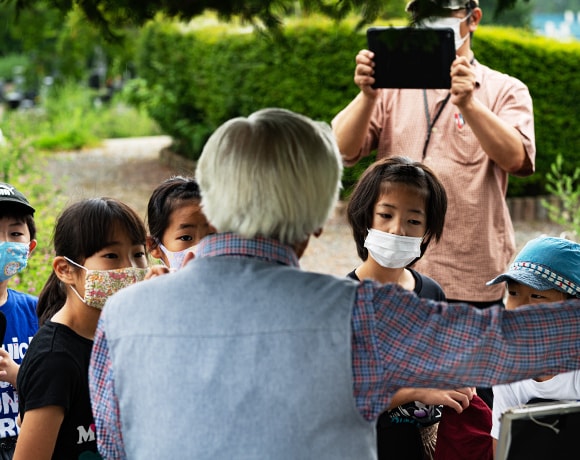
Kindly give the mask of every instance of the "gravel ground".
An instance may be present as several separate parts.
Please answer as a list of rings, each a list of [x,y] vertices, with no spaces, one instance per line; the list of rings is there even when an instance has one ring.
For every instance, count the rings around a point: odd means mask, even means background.
[[[149,137],[106,140],[100,148],[71,152],[51,154],[48,158],[47,169],[54,182],[68,198],[68,202],[74,202],[84,198],[96,196],[109,196],[121,199],[138,211],[139,215],[144,216],[149,196],[158,183],[176,173],[159,162],[159,152],[172,141],[166,136]]]
[[[85,151],[51,154],[48,159],[47,172],[71,202],[91,196],[111,196],[121,199],[136,209],[141,216],[145,216],[147,202],[151,193],[158,183],[174,174],[187,173],[182,167],[172,167],[161,161],[160,151],[172,142],[168,136],[156,136],[152,137],[106,140],[102,147]],[[319,238],[311,238],[310,244],[301,260],[302,269],[344,276],[360,263],[349,227],[345,220],[342,208],[339,204],[330,218]],[[557,226],[546,222],[514,222],[518,250],[530,239],[543,234],[559,236],[562,230]]]

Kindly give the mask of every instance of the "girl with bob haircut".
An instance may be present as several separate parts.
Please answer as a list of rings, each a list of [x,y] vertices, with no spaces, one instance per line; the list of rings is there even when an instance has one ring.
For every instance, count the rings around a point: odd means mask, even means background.
[[[196,176],[203,193],[202,203],[204,212],[211,224],[220,232],[235,232],[246,238],[261,236],[276,238],[283,243],[292,244],[306,241],[311,234],[318,235],[334,206],[341,184],[342,165],[339,152],[329,125],[311,120],[304,116],[280,108],[266,108],[258,111],[246,118],[237,118],[227,121],[214,132],[204,147],[204,153],[198,163]],[[247,177],[255,177],[257,181],[248,181]],[[316,156],[308,155],[314,150],[318,152]]]
[[[376,161],[366,169],[359,179],[351,196],[347,208],[348,221],[352,229],[359,257],[365,262],[368,257],[368,250],[365,246],[365,242],[368,232],[372,225],[375,214],[375,206],[381,194],[388,193],[390,189],[401,186],[421,197],[424,201],[424,217],[425,229],[420,246],[420,254],[409,265],[413,264],[422,256],[432,240],[438,241],[442,235],[447,207],[447,194],[442,184],[429,167],[405,157],[399,156]]]
[[[174,176],[163,181],[153,192],[149,200],[147,210],[147,221],[149,232],[147,239],[147,249],[152,256],[162,261],[164,265],[173,271],[178,270],[193,257],[190,252],[194,254],[201,239],[208,234],[215,233],[215,229],[209,224],[201,208],[201,195],[198,183],[193,177]]]
[[[376,161],[363,173],[355,187],[347,207],[348,221],[352,228],[358,254],[363,263],[347,276],[356,280],[371,279],[384,283],[396,283],[422,297],[440,301],[446,299],[444,292],[436,281],[410,268],[423,254],[432,240],[438,241],[442,234],[447,206],[447,197],[444,187],[435,175],[427,166],[404,157],[393,157]],[[378,460],[393,458],[405,460],[418,459],[432,459],[434,455],[438,423],[441,417],[442,405],[448,405],[459,412],[468,405],[475,389],[469,388],[454,390],[415,388],[403,388],[396,393],[389,410],[381,414],[377,422]]]
[[[117,291],[144,278],[147,272],[146,231],[142,221],[133,209],[120,201],[110,198],[95,198],[80,201],[65,209],[56,222],[53,236],[55,256],[52,264],[53,271],[39,296],[38,312],[42,326],[32,340],[18,373],[17,382],[20,404],[21,430],[13,459],[81,458],[87,455],[98,455],[89,391],[88,378],[89,363],[95,330],[105,301]]]

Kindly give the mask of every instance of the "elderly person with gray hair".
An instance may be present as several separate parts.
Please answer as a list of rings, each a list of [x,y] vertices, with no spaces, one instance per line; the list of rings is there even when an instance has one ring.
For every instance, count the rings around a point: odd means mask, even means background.
[[[363,281],[303,271],[298,264],[311,236],[318,236],[337,200],[342,170],[340,155],[330,127],[288,110],[272,108],[227,121],[214,132],[203,149],[197,171],[204,212],[219,233],[202,238],[196,257],[181,270],[122,290],[107,301],[96,333],[89,378],[100,454],[105,458],[286,459],[376,459],[376,418],[387,408],[394,393],[401,387],[461,387],[508,382],[549,372],[580,368],[580,302],[571,300],[549,309],[539,306],[512,312],[496,306],[483,311],[466,304],[454,305],[423,299],[397,285]]]

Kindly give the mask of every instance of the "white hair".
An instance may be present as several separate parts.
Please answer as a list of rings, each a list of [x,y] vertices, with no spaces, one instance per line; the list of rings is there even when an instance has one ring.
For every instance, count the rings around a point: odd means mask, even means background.
[[[246,238],[261,236],[277,239],[284,243],[291,244],[302,242],[324,225],[337,200],[341,186],[342,164],[340,154],[330,126],[285,109],[268,108],[257,111],[248,117],[234,118],[221,125],[207,141],[197,165],[196,176],[201,190],[203,211],[210,222],[220,232],[234,232]]]

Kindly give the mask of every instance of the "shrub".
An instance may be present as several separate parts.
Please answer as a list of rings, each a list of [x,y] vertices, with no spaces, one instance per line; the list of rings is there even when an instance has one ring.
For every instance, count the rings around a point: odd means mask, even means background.
[[[0,79],[5,81],[14,79],[15,74],[15,70],[18,68],[24,69],[29,67],[29,60],[26,56],[17,54],[10,54],[0,58]]]
[[[161,134],[158,126],[145,111],[128,105],[122,94],[116,95],[108,104],[95,104],[97,93],[87,87],[70,82],[61,85],[57,85],[46,92],[39,107],[29,110],[8,111],[4,115],[5,134],[12,139],[25,138],[37,149],[57,151],[72,150],[98,145],[102,139],[120,137],[134,137]]]
[[[4,165],[4,174],[1,181],[9,182],[25,195],[36,210],[35,215],[35,222],[37,229],[37,247],[31,255],[26,268],[11,279],[8,287],[34,295],[38,295],[47,280],[52,268],[52,261],[53,255],[51,241],[51,236],[55,221],[55,210],[61,209],[66,197],[58,187],[54,188],[48,185],[52,182],[47,178],[43,165],[44,159],[30,144],[24,141],[7,137],[6,142],[0,150],[2,158],[10,158],[14,161]]]
[[[570,176],[564,172],[564,161],[562,155],[558,155],[555,162],[551,165],[550,170],[546,175],[547,183],[546,187],[548,191],[555,199],[551,201],[543,199],[541,204],[547,209],[550,219],[561,226],[568,231],[577,239],[580,234],[580,167],[576,166]]]
[[[175,150],[190,159],[196,159],[210,133],[227,119],[270,106],[284,107],[323,121],[329,122],[359,91],[353,82],[354,58],[358,50],[367,45],[363,31],[356,31],[353,22],[336,23],[326,19],[312,17],[302,20],[288,21],[279,39],[252,33],[233,25],[220,24],[195,28],[161,21],[153,22],[145,29],[138,47],[138,71],[143,80],[139,84],[138,92],[149,113],[175,141]],[[474,35],[474,51],[479,61],[499,71],[510,74],[527,83],[534,101],[537,155],[537,172],[529,178],[510,178],[509,196],[545,194],[546,174],[558,153],[565,154],[569,163],[577,163],[580,156],[580,130],[575,127],[580,81],[576,76],[575,66],[580,56],[580,43],[561,43],[517,29],[482,27]],[[353,177],[359,169],[349,170],[344,177]]]

